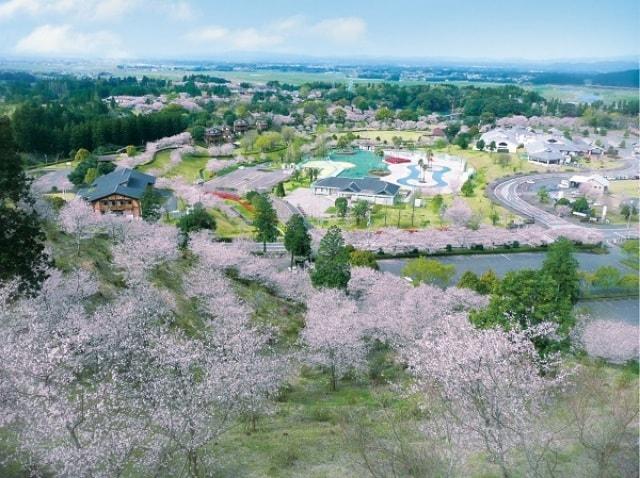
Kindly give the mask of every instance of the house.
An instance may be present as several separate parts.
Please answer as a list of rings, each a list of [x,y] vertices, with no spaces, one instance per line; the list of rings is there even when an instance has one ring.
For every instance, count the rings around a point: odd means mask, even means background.
[[[334,177],[328,177],[317,181],[312,184],[311,188],[314,194],[342,197],[346,197],[352,201],[363,200],[377,204],[393,205],[399,192],[400,186],[374,178],[361,178],[357,179]]]
[[[552,164],[559,164],[565,160],[565,155],[559,151],[550,148],[546,148],[541,150],[529,152],[528,155],[528,160],[549,165]]]
[[[249,129],[249,125],[247,121],[243,119],[238,119],[234,121],[233,125],[233,129],[234,133],[239,134],[241,134],[245,132]]]
[[[587,176],[575,175],[569,178],[569,183],[571,187],[585,187],[584,185],[589,188],[591,192],[598,193],[604,193],[608,191],[609,181],[605,178],[599,175],[593,175]]]
[[[209,145],[216,144],[220,144],[224,142],[224,137],[222,129],[215,127],[205,129],[205,136],[204,134],[205,142]]]
[[[520,145],[523,141],[519,134],[523,129],[525,133],[527,131],[522,128],[515,128],[509,129],[501,128],[497,128],[482,134],[480,138],[485,144],[485,148],[489,149],[491,144],[495,142],[496,152],[515,153]]]
[[[110,213],[126,215],[137,217],[141,216],[141,199],[148,187],[155,185],[156,177],[127,168],[119,168],[110,173],[99,177],[88,188],[77,192],[81,197],[91,203],[94,211],[102,213]]]

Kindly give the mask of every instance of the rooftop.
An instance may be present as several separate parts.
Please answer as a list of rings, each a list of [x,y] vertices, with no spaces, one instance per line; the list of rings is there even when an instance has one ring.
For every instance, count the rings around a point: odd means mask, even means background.
[[[92,202],[113,194],[117,194],[135,199],[140,199],[144,193],[148,185],[155,185],[156,177],[128,168],[119,168],[110,173],[99,177],[88,187],[78,192],[79,195],[88,201]]]
[[[389,196],[395,196],[400,188],[400,186],[374,178],[362,178],[358,179],[335,177],[329,177],[317,181],[312,185],[315,187],[334,188],[346,192],[360,193]]]

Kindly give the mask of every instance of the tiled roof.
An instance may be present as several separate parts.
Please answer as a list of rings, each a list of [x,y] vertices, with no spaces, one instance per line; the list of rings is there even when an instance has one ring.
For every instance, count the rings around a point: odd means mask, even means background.
[[[367,194],[391,196],[395,196],[400,188],[398,185],[390,183],[374,178],[361,178],[357,179],[334,177],[330,177],[316,181],[313,186],[316,187],[333,188],[345,192],[350,192]]]
[[[119,168],[110,173],[99,177],[93,182],[89,188],[79,191],[78,194],[88,201],[92,202],[111,195],[116,194],[136,199],[140,199],[144,193],[148,185],[155,185],[156,177],[127,168]]]

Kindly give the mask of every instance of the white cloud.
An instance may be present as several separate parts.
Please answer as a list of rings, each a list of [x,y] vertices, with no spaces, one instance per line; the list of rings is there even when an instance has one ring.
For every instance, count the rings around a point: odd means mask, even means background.
[[[23,14],[35,16],[56,14],[61,15],[69,15],[86,19],[99,20],[114,18],[122,15],[137,5],[138,0],[8,0],[0,5],[0,19],[8,19]]]
[[[191,4],[185,1],[170,1],[168,2],[162,2],[162,5],[170,18],[181,20],[191,20],[196,18],[196,13],[192,7]]]
[[[39,55],[68,56],[89,56],[98,55],[111,58],[119,58],[128,56],[124,50],[118,37],[109,31],[98,31],[87,33],[76,31],[69,25],[42,25],[33,30],[30,34],[19,40],[15,48],[16,53]]]
[[[337,43],[349,43],[356,42],[364,38],[367,28],[366,23],[362,18],[356,17],[339,17],[337,18],[325,19],[312,26],[312,31],[332,42]]]
[[[283,37],[275,34],[271,34],[267,32],[260,31],[254,28],[245,29],[234,31],[230,38],[231,45],[234,49],[247,51],[268,49],[280,44],[284,41]]]
[[[194,43],[203,42],[215,42],[220,41],[226,38],[229,34],[229,30],[223,27],[215,26],[209,26],[199,30],[193,31],[186,35],[187,39]]]
[[[262,27],[252,27],[231,29],[218,25],[208,26],[188,33],[185,37],[193,43],[208,49],[236,51],[269,51],[282,46],[299,46],[304,43],[326,41],[336,44],[354,43],[364,38],[366,31],[366,23],[359,17],[342,17],[326,19],[315,23],[310,22],[307,18],[301,15],[295,15],[275,21]],[[214,44],[205,44],[209,42]]]
[[[232,30],[218,26],[210,26],[190,33],[185,37],[195,44],[212,43],[211,45],[207,44],[201,46],[220,50],[221,49],[244,51],[259,51],[267,49],[277,45],[283,42],[284,38],[278,35],[262,31],[255,28],[249,28]]]
[[[12,18],[14,16],[24,12],[31,14],[37,13],[40,9],[41,5],[41,1],[35,0],[9,0],[0,4],[0,20]]]

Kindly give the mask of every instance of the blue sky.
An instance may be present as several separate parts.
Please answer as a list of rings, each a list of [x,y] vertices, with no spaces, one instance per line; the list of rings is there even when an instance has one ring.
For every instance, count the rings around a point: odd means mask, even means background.
[[[214,0],[0,0],[0,56],[44,56],[102,58],[195,58],[206,59],[248,57],[253,54],[302,55],[325,57],[508,59],[513,60],[546,60],[576,58],[606,58],[640,55],[640,1],[636,0],[359,0]]]

